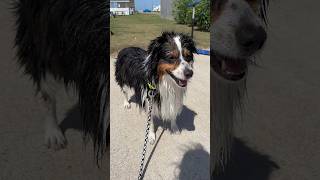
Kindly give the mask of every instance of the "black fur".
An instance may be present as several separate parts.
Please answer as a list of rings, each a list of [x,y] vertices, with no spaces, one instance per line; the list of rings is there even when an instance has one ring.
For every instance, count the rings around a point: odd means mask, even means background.
[[[260,0],[261,2],[259,3],[261,3],[259,11],[260,11],[260,14],[259,14],[262,19],[265,23],[267,26],[268,20],[268,18],[267,13],[269,4],[269,0]]]
[[[157,69],[159,62],[164,61],[167,63],[173,63],[167,53],[169,51],[175,46],[173,38],[180,35],[181,40],[182,48],[186,48],[192,53],[196,53],[195,43],[190,37],[184,34],[172,32],[163,32],[162,35],[151,41],[147,51],[137,47],[129,47],[124,49],[119,52],[115,66],[115,73],[116,81],[122,90],[125,85],[133,89],[134,89],[137,100],[139,105],[143,106],[143,102],[141,102],[141,91],[147,89],[147,83],[151,82],[158,85],[159,81],[159,77],[157,73]],[[159,95],[155,99],[159,104]],[[146,61],[147,56],[149,56],[148,60]]]
[[[109,1],[103,0],[19,0],[14,4],[15,8],[16,22],[17,30],[15,42],[17,49],[17,55],[19,64],[24,68],[25,73],[29,75],[39,91],[40,83],[45,77],[47,73],[51,73],[56,79],[63,80],[66,86],[73,86],[78,92],[83,125],[84,129],[84,137],[92,136],[96,153],[96,158],[100,159],[105,151],[109,142],[109,27]]]

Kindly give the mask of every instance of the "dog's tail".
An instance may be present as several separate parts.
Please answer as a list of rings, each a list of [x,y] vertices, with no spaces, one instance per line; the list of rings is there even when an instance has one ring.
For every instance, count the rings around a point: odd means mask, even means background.
[[[83,120],[84,137],[85,141],[88,136],[92,137],[95,152],[98,165],[99,165],[103,156],[106,151],[109,144],[110,131],[109,124],[110,120],[109,117],[109,74],[107,70],[109,66],[105,66],[101,64],[106,70],[102,70],[88,74],[82,81],[79,88],[79,102],[82,114]]]
[[[79,96],[79,102],[83,119],[84,138],[91,137],[93,141],[96,158],[98,165],[100,165],[103,156],[107,150],[109,145],[110,129],[109,125],[110,119],[109,104],[109,85],[110,76],[109,71],[110,71],[109,40],[109,4],[106,0],[102,5],[96,8],[87,13],[92,15],[91,20],[94,21],[94,27],[87,31],[91,32],[83,35],[90,35],[87,42],[83,42],[85,47],[89,55],[84,61],[79,61],[81,64],[81,76],[79,76],[77,86],[78,84]],[[99,11],[97,12],[91,12],[91,11]],[[103,0],[99,0],[101,3]],[[90,21],[88,18],[87,21]]]

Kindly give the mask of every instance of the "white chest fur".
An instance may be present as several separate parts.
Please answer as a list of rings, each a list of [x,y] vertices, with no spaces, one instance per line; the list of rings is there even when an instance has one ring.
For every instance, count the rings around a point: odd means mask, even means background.
[[[173,79],[168,75],[164,75],[161,80],[159,84],[159,88],[161,107],[159,111],[158,107],[154,107],[154,111],[155,115],[161,118],[162,120],[167,121],[175,121],[177,117],[181,112],[183,105],[183,99],[185,95],[186,89],[181,87],[177,85]]]

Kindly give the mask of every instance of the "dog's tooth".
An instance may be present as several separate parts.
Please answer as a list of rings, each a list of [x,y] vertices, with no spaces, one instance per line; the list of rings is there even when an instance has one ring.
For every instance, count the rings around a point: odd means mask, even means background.
[[[221,65],[221,69],[222,71],[226,71],[227,67],[226,62],[224,61],[222,61]]]

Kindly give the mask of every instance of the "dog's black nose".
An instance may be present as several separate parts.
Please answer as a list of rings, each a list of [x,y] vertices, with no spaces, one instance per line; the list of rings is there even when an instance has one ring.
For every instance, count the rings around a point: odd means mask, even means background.
[[[256,51],[262,48],[263,45],[266,40],[267,36],[266,32],[262,26],[258,26],[251,24],[243,24],[245,25],[241,25],[236,31],[236,35],[237,41],[244,53],[250,54],[250,55]]]
[[[185,77],[187,78],[191,78],[193,75],[193,71],[189,69],[185,69],[184,72]]]

